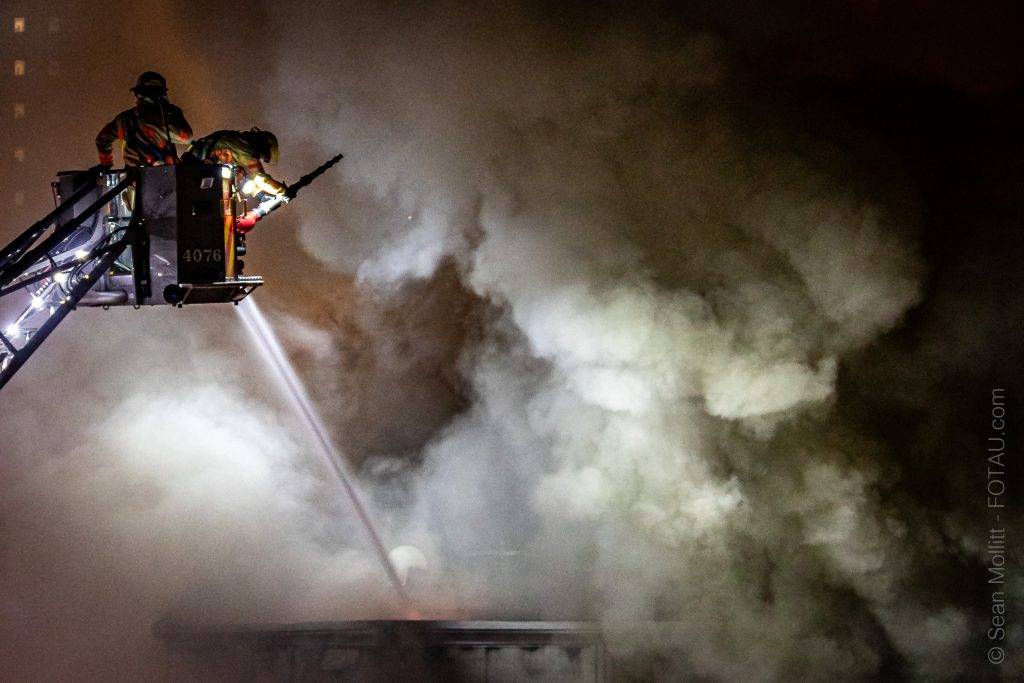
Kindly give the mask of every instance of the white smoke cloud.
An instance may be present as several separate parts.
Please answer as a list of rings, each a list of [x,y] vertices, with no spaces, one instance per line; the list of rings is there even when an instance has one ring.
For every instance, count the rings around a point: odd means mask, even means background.
[[[181,318],[157,309],[138,312],[84,310],[69,318],[62,330],[67,336],[49,346],[81,358],[90,357],[95,365],[66,364],[61,377],[49,372],[43,350],[5,391],[4,450],[4,495],[0,501],[0,568],[6,580],[0,607],[1,655],[9,680],[56,680],[167,679],[168,661],[150,627],[164,617],[187,623],[266,621],[378,616],[395,610],[364,535],[317,464],[307,458],[311,447],[300,424],[277,401],[254,402],[248,392],[272,396],[265,373],[247,373],[236,335],[223,336],[223,326],[235,322],[232,310],[194,312],[202,326],[221,330],[218,349],[212,350],[205,332],[180,327]],[[105,353],[95,344],[95,324],[115,320],[119,328],[103,335]],[[76,380],[63,397],[53,399],[53,381]]]

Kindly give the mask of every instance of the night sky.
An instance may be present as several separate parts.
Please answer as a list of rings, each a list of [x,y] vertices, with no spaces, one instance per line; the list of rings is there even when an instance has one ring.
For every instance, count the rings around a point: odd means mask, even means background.
[[[268,279],[254,296],[277,329],[354,475],[388,546],[416,545],[428,559],[409,589],[426,618],[596,620],[603,623],[625,680],[1009,681],[1024,678],[1019,454],[1024,190],[1024,13],[1012,3],[785,2],[771,9],[736,1],[676,4],[550,3],[254,3],[246,13],[214,3],[14,4],[2,10],[6,42],[11,16],[61,16],[60,37],[26,53],[59,66],[27,87],[5,75],[2,98],[27,97],[31,115],[3,133],[30,151],[21,166],[4,161],[5,185],[25,186],[26,202],[0,230],[5,241],[50,209],[49,183],[55,171],[94,165],[93,136],[132,100],[128,89],[143,70],[159,70],[198,134],[256,125],[277,133],[283,157],[274,177],[290,182],[339,151],[346,159],[251,234],[246,271]],[[396,618],[395,602],[347,503],[309,455],[311,443],[227,306],[75,312],[0,394],[0,678],[7,680],[164,680],[164,653],[149,627],[163,617],[189,623]],[[1006,628],[992,637],[994,556],[1005,559]]]

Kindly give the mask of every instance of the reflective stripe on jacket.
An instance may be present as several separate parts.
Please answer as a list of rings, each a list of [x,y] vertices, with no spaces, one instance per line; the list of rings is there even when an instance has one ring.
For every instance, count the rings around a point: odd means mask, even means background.
[[[180,109],[163,98],[141,97],[134,108],[120,113],[99,132],[95,141],[101,163],[112,164],[112,147],[115,140],[121,140],[123,157],[125,166],[153,166],[176,163],[177,157],[173,143],[187,143],[192,137],[192,130]]]
[[[240,187],[245,180],[253,180],[260,191],[270,195],[277,195],[284,192],[284,186],[266,173],[256,148],[251,144],[243,131],[221,130],[193,141],[183,157],[190,160],[229,165],[241,170],[240,177],[235,180]]]

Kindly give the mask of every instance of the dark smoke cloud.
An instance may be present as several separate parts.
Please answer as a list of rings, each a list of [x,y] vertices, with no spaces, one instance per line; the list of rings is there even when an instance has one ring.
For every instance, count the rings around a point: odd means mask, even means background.
[[[1003,340],[1020,306],[995,304],[1014,259],[999,253],[1019,192],[979,200],[940,152],[922,156],[929,130],[900,127],[924,101],[925,113],[972,96],[948,89],[964,79],[940,60],[843,43],[809,47],[793,26],[818,25],[815,14],[789,11],[762,27],[742,10],[298,3],[244,18],[247,35],[268,37],[229,51],[200,31],[216,8],[165,10],[174,32],[172,91],[201,121],[196,129],[264,124],[284,143],[281,176],[290,180],[339,150],[347,155],[340,167],[262,225],[250,240],[252,272],[265,272],[271,284],[257,295],[269,307],[348,459],[358,469],[389,545],[415,544],[429,560],[411,587],[427,617],[602,619],[614,653],[634,680],[953,680],[972,676],[985,650],[984,404],[992,382],[1010,382],[1020,362]],[[78,312],[4,393],[0,651],[18,680],[157,676],[163,666],[147,627],[168,612],[186,621],[358,618],[392,614],[395,607],[346,504],[305,457],[305,437],[225,311]],[[905,89],[904,99],[862,94],[861,69],[940,76],[938,104]],[[90,399],[61,406],[62,419],[41,434],[37,426],[53,402],[28,387],[81,387]],[[995,168],[1021,150],[992,143],[997,155],[968,152],[969,138],[941,137],[958,159]],[[260,81],[244,88],[220,75],[258,55]],[[872,26],[860,4],[831,7]],[[117,320],[101,339],[90,339],[98,320]],[[1021,674],[1019,658],[1000,670],[1007,681]],[[1008,595],[1021,604],[1019,562]],[[224,86],[231,95],[212,104],[207,94]],[[117,659],[94,654],[116,642]],[[71,643],[50,658],[49,642]]]

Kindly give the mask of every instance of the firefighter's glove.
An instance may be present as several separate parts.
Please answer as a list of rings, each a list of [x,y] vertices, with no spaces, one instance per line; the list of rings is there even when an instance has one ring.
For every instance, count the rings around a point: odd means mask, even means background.
[[[247,233],[252,230],[252,229],[261,216],[257,212],[256,210],[251,210],[236,220],[236,231],[243,234]]]

